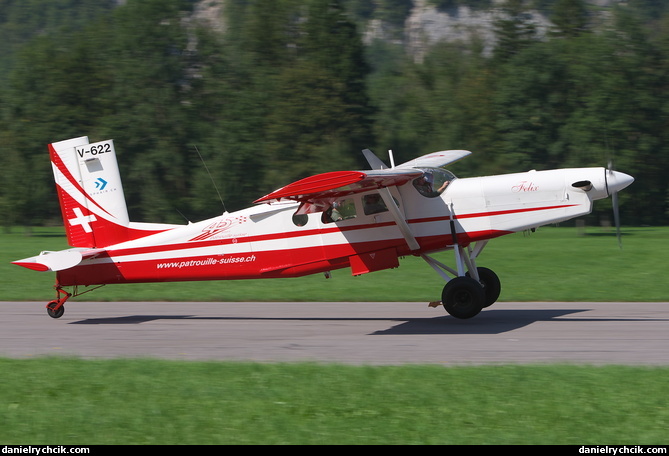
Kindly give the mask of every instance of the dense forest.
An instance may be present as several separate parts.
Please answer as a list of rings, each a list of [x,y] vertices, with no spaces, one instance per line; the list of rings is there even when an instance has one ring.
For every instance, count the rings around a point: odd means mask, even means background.
[[[132,220],[156,222],[179,222],[213,216],[223,211],[217,189],[229,212],[249,205],[253,200],[292,181],[317,172],[366,168],[360,150],[370,148],[384,158],[392,148],[397,163],[440,149],[468,149],[475,153],[451,169],[461,177],[559,167],[612,166],[636,177],[636,182],[620,195],[622,222],[632,225],[669,223],[669,9],[659,0],[632,0],[606,7],[580,0],[425,0],[444,12],[462,6],[499,11],[494,24],[496,43],[492,53],[485,53],[481,42],[434,43],[418,61],[403,46],[401,28],[415,2],[407,0],[229,0],[223,3],[219,28],[197,19],[193,13],[199,2],[183,0],[5,0],[0,3],[0,214],[4,227],[61,223],[46,143],[88,134],[92,141],[114,138]],[[388,25],[398,39],[363,41],[363,29],[372,18]],[[548,30],[540,30],[529,18],[529,9],[539,10],[551,21]],[[609,201],[596,204],[591,224],[611,217]]]

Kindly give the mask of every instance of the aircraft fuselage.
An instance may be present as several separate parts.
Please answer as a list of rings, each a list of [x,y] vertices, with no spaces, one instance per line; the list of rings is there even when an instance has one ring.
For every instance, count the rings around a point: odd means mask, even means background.
[[[348,212],[340,220],[330,221],[323,212],[295,215],[300,203],[291,202],[259,205],[199,222],[177,227],[152,235],[106,247],[104,252],[85,257],[77,266],[56,272],[61,286],[117,283],[295,277],[349,267],[354,275],[400,266],[398,258],[408,255],[418,255],[451,248],[577,217],[591,212],[593,200],[604,198],[631,183],[632,178],[622,173],[609,171],[603,168],[575,168],[471,178],[454,179],[440,195],[423,196],[411,182],[389,190],[417,243],[412,248],[390,211],[372,212],[365,206],[377,191],[353,194],[338,198],[338,206]]]

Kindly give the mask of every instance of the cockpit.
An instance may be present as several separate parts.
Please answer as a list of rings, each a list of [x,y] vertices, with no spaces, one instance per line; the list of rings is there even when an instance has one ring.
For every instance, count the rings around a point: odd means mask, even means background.
[[[441,168],[419,168],[424,174],[413,181],[413,185],[420,194],[426,197],[431,198],[437,197],[443,193],[451,182],[456,179],[455,175],[449,171]]]

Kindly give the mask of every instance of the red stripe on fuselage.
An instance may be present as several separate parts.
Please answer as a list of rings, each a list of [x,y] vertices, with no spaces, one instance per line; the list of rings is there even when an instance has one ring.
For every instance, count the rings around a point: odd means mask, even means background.
[[[160,252],[168,250],[175,251],[193,248],[249,243],[323,235],[340,232],[358,231],[383,227],[394,226],[394,222],[390,221],[373,224],[342,226],[334,226],[325,228],[272,233],[213,240],[183,242],[172,244],[135,247],[130,248],[109,250],[115,256],[133,255]],[[486,217],[544,210],[558,209],[575,206],[576,205],[560,205],[547,207],[518,209],[501,211],[484,212],[468,214],[454,215],[454,219],[462,219]],[[449,221],[451,216],[440,216],[407,220],[409,224],[427,223]],[[458,233],[458,238],[472,238],[472,233]],[[510,232],[504,231],[490,230],[491,233],[501,232],[505,234]]]
[[[227,280],[290,277],[296,277],[343,268],[350,266],[349,257],[367,252],[372,252],[395,248],[398,257],[436,250],[440,250],[454,243],[450,234],[418,238],[422,248],[420,252],[411,252],[402,238],[369,242],[349,243],[255,252],[251,251],[217,255],[209,254],[190,257],[127,261],[116,263],[105,252],[108,262],[91,264],[83,264],[58,272],[58,281],[62,286],[144,282],[162,282],[208,280]],[[458,235],[458,242],[465,243],[497,237],[510,232],[488,230]]]
[[[569,205],[549,206],[530,208],[524,208],[507,210],[497,211],[490,211],[467,214],[454,214],[452,219],[464,219],[497,216],[539,211],[565,208],[579,206],[576,204],[567,204]],[[420,223],[435,222],[447,220],[450,220],[450,216],[439,216],[437,217],[429,217],[409,220],[408,223]]]

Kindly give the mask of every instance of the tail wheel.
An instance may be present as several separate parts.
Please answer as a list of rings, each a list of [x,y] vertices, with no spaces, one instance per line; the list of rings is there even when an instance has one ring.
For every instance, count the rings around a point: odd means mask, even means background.
[[[63,305],[61,303],[58,299],[49,302],[46,307],[48,315],[53,318],[59,318],[63,315],[65,310]]]
[[[46,306],[48,315],[53,318],[59,318],[65,313],[64,304],[72,295],[72,294],[64,290],[60,284],[56,283],[54,287],[57,293],[58,298],[49,302]]]
[[[483,289],[485,296],[483,307],[488,307],[497,301],[501,292],[501,283],[496,273],[489,269],[484,267],[477,267],[477,271],[479,276],[479,281]],[[468,271],[465,276],[471,276]]]
[[[471,318],[477,315],[482,309],[486,300],[486,296],[480,283],[469,277],[457,277],[448,281],[442,292],[442,302],[445,309],[449,314],[457,318],[464,319]]]

